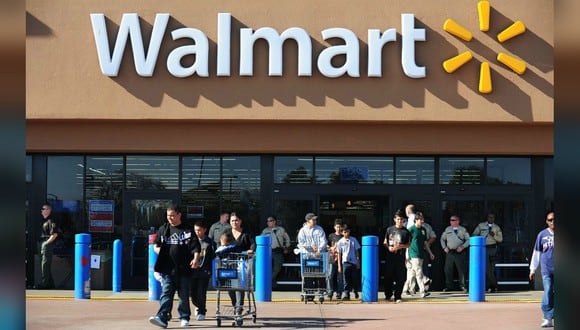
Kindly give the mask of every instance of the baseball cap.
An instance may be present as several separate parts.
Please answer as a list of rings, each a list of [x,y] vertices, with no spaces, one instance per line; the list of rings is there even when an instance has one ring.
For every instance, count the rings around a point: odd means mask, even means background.
[[[317,220],[318,217],[313,213],[307,213],[305,217],[306,222],[307,221],[312,220],[314,220],[312,219]]]

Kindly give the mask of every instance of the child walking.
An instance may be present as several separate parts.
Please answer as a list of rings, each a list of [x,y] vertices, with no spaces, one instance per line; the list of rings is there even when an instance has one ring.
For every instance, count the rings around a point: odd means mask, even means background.
[[[358,289],[360,261],[359,251],[361,247],[358,241],[355,237],[350,236],[350,229],[347,224],[342,224],[342,233],[343,237],[337,242],[336,247],[338,254],[338,276],[343,276],[344,287],[343,292],[343,300],[349,300],[351,291],[354,293],[355,299],[359,299]]]

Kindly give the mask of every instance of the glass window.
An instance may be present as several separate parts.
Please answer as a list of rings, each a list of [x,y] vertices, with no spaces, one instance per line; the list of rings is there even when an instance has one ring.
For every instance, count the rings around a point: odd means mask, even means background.
[[[122,192],[124,180],[123,169],[123,156],[86,156],[86,163],[85,189],[87,204],[89,200],[113,200],[115,205],[114,210],[114,231],[117,235],[122,233]],[[97,241],[99,237],[94,237],[93,240]],[[99,234],[93,233],[94,236]]]
[[[550,210],[554,209],[553,202],[554,204],[554,165],[553,158],[546,158],[544,161],[544,176],[545,206],[545,210]]]
[[[279,156],[274,158],[274,179],[275,183],[312,183],[313,173],[313,157],[309,156]]]
[[[499,250],[499,260],[505,262],[526,262],[531,254],[531,247],[533,246],[536,233],[532,232],[534,226],[527,213],[527,206],[525,200],[490,200],[488,203],[488,209],[496,214],[496,224],[502,228],[503,236],[503,241]]]
[[[325,184],[348,183],[373,184],[392,184],[394,180],[393,177],[393,157],[332,157],[324,156],[315,158],[316,183]]]
[[[183,157],[182,162],[182,203],[188,210],[187,215],[188,219],[204,218],[211,223],[219,218],[220,206],[220,171],[221,158],[212,156],[195,156],[191,157]]]
[[[527,185],[531,184],[531,162],[530,158],[519,158],[499,157],[497,158],[487,158],[487,178],[486,183],[491,184],[520,184]]]
[[[76,231],[80,231],[84,229],[81,214],[83,195],[84,160],[82,156],[49,156],[47,160],[47,201],[52,205],[54,217],[59,221],[65,237],[68,241],[68,235],[73,235]]]
[[[126,163],[127,189],[150,190],[163,190],[178,189],[179,179],[179,160],[178,156],[127,156]]]
[[[439,172],[439,179],[441,184],[456,184],[460,185],[481,184],[482,182],[482,177],[484,162],[483,157],[440,157]]]
[[[255,231],[259,229],[259,219],[261,208],[261,181],[260,160],[260,156],[228,156],[222,158],[222,178],[221,183],[223,203],[224,210],[236,212],[244,220],[244,225],[248,225],[250,229]]]
[[[433,157],[396,157],[396,184],[434,184],[435,162]]]
[[[27,183],[31,183],[32,181],[32,156],[28,155],[27,155],[25,159],[25,167],[26,165],[25,172],[25,182]]]

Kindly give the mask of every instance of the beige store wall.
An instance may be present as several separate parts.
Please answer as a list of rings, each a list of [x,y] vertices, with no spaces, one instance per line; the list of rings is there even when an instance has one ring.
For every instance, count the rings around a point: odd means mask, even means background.
[[[361,138],[343,141],[340,152],[367,145],[369,150],[394,151],[399,143],[387,145],[375,142],[389,139],[387,132],[407,131],[417,125],[437,136],[444,135],[451,126],[462,129],[464,133],[482,132],[473,140],[486,141],[492,135],[501,137],[500,141],[516,147],[496,145],[494,140],[479,148],[462,147],[456,140],[451,149],[479,152],[495,149],[505,152],[551,154],[553,111],[553,3],[545,0],[490,1],[492,7],[490,32],[478,31],[476,1],[378,1],[302,0],[279,2],[252,0],[193,2],[189,1],[140,1],[136,2],[59,0],[53,1],[27,0],[27,150],[60,151],[75,147],[82,148],[70,150],[118,149],[127,151],[145,148],[133,141],[135,136],[146,136],[148,132],[142,130],[154,123],[162,133],[175,126],[173,120],[185,120],[182,125],[206,132],[205,127],[211,127],[216,131],[233,130],[239,135],[248,135],[248,147],[232,148],[239,140],[218,139],[210,149],[188,143],[187,150],[269,150],[276,152],[299,149],[319,152],[340,138],[346,131]],[[290,27],[301,27],[309,33],[313,41],[313,57],[331,44],[321,38],[320,31],[333,27],[349,28],[358,36],[361,47],[361,77],[326,78],[318,72],[313,60],[313,77],[297,77],[296,46],[290,42],[285,46],[284,77],[269,77],[267,73],[267,50],[263,42],[255,46],[254,77],[238,76],[237,34],[240,27],[260,28],[267,26],[281,32]],[[90,13],[104,13],[108,19],[109,36],[114,39],[123,13],[139,13],[145,38],[149,38],[156,13],[169,13],[171,18],[153,77],[146,78],[136,75],[130,50],[126,51],[118,78],[104,76],[100,70],[89,17]],[[199,28],[210,39],[210,77],[174,78],[168,72],[164,64],[168,53],[182,43],[172,41],[168,32],[180,27]],[[414,13],[415,27],[426,29],[427,42],[416,42],[416,63],[427,67],[427,78],[411,80],[401,71],[401,13]],[[383,49],[383,78],[366,77],[367,29],[397,28],[398,42]],[[230,12],[233,18],[232,77],[216,77],[216,42],[217,16],[218,12]],[[500,50],[514,55],[527,63],[527,72],[520,77],[493,59]],[[444,73],[441,61],[467,50],[474,52],[474,60],[452,74]],[[481,95],[477,90],[480,61],[490,61],[494,90],[490,95]],[[496,34],[516,20],[522,20],[527,25],[527,32],[501,45],[495,39]],[[447,17],[460,22],[473,33],[474,39],[468,43],[441,30]],[[43,130],[65,129],[69,137],[60,142],[43,140]],[[328,142],[295,143],[310,133],[306,128],[327,134]],[[410,138],[411,149],[436,150],[432,139]],[[273,126],[277,128],[273,135],[261,135],[253,130]],[[82,139],[86,134],[110,134],[105,139]],[[185,128],[185,135],[192,139],[208,139]],[[158,133],[159,145],[176,144]],[[112,135],[124,143],[104,143]],[[264,146],[260,141],[269,136],[272,146]],[[117,132],[113,128],[122,125],[124,130]]]

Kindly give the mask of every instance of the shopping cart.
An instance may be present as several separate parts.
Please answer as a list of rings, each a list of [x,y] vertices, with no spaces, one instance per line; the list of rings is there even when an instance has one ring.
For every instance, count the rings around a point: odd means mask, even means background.
[[[254,296],[253,256],[246,253],[230,253],[213,260],[212,285],[216,290],[217,298],[216,319],[218,328],[220,327],[222,319],[233,319],[232,326],[242,326],[244,317],[251,314],[253,323],[256,323],[256,306]],[[247,304],[245,309],[243,305],[238,307],[228,304],[220,305],[221,299],[221,291],[232,292],[239,292],[241,297],[248,296],[245,300]]]
[[[324,303],[324,297],[329,291],[330,263],[330,256],[328,252],[322,252],[318,254],[307,251],[302,251],[300,254],[300,260],[302,283],[301,299],[306,303],[309,301],[313,301],[317,298],[320,303]]]

